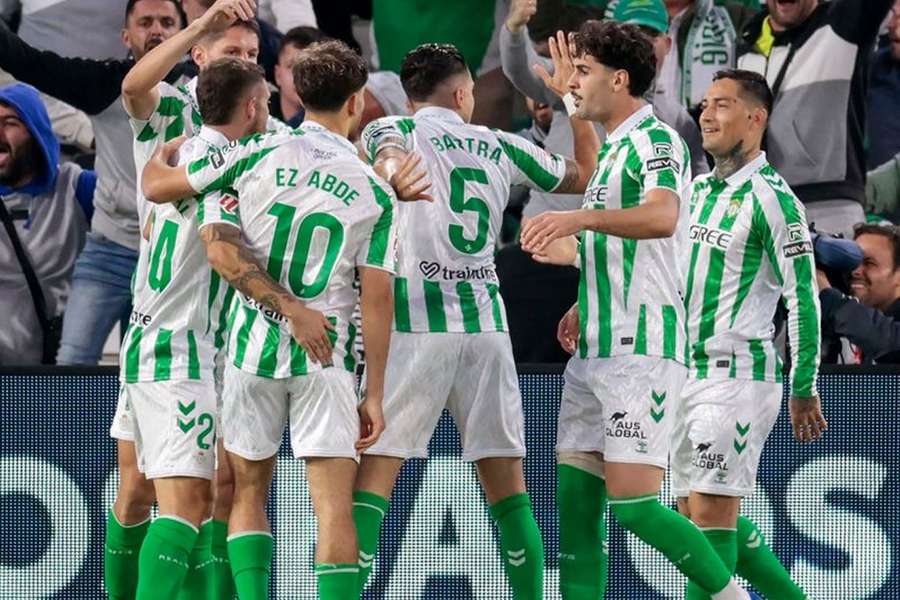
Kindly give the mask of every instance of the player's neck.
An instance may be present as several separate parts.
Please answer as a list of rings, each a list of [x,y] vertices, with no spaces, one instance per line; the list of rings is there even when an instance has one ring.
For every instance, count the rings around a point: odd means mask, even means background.
[[[735,173],[739,171],[758,156],[760,152],[760,147],[755,145],[748,148],[742,139],[732,149],[722,156],[714,156],[715,168],[715,177],[722,180],[726,179]]]
[[[322,126],[332,132],[345,138],[349,138],[350,130],[350,122],[346,117],[338,113],[330,113],[318,112],[307,110],[305,117],[305,121],[312,121]]]
[[[607,118],[600,121],[607,134],[612,134],[616,129],[636,112],[646,106],[647,102],[642,98],[637,98],[630,96],[611,112]]]
[[[297,115],[302,110],[302,105],[298,102],[294,102],[287,98],[286,94],[281,94],[279,98],[279,102],[282,116],[284,121],[288,121]]]
[[[245,135],[245,127],[241,124],[224,124],[222,125],[211,126],[207,125],[208,128],[216,131],[222,135],[231,142],[239,139]]]
[[[450,111],[455,113],[462,117],[455,109],[449,106],[440,103],[430,102],[413,102],[412,107],[413,115],[419,111],[426,108],[438,108]]]

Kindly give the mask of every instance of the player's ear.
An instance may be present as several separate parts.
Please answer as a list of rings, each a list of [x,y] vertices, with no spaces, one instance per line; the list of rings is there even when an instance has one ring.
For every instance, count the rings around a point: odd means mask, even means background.
[[[466,96],[466,90],[461,86],[454,90],[454,95],[453,93],[454,101],[454,108],[458,109],[462,108],[465,104]]]
[[[202,68],[206,60],[205,49],[199,44],[195,44],[191,49],[191,57],[195,64]]]

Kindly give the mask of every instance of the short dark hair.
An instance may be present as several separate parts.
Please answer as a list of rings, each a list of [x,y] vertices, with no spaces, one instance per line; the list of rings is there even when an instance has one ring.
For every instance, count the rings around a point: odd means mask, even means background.
[[[203,123],[209,125],[224,125],[230,121],[235,110],[244,99],[247,91],[255,85],[265,81],[264,70],[258,65],[230,57],[225,57],[212,62],[198,75],[197,100]]]
[[[255,34],[260,41],[262,39],[260,26],[254,18],[253,20],[237,20],[225,29],[208,33],[201,38],[201,43],[205,44],[209,44],[222,38],[228,30],[235,28],[242,28]]]
[[[763,106],[771,116],[774,101],[774,97],[766,79],[763,75],[752,71],[737,69],[727,69],[718,71],[713,77],[713,81],[718,81],[724,79],[728,79],[737,82],[740,87],[743,94]]]
[[[893,247],[893,270],[900,268],[900,227],[891,224],[859,223],[854,228],[854,240],[863,235],[876,235],[888,239],[891,243]]]
[[[655,77],[656,71],[656,61],[651,39],[635,25],[611,21],[589,20],[582,24],[574,37],[577,56],[588,55],[609,68],[625,70],[629,75],[629,92],[632,97],[641,97],[648,91]]]
[[[453,76],[470,71],[462,53],[452,44],[427,43],[418,46],[407,53],[401,65],[400,76],[403,89],[410,100],[421,102],[427,100],[441,83]]]
[[[186,21],[186,17],[179,0],[167,0],[174,5],[181,20],[181,26],[183,27]],[[125,20],[126,24],[134,10],[135,6],[140,0],[127,0],[125,12]]]
[[[295,88],[304,106],[308,109],[323,111],[334,111],[340,108],[352,94],[357,92],[364,87],[368,77],[366,64],[362,57],[345,43],[336,39],[312,44],[301,51],[292,71]]]
[[[315,43],[332,39],[323,32],[315,27],[309,26],[297,26],[287,31],[282,38],[279,45],[278,56],[280,57],[285,48],[292,46],[299,49],[303,49]]]

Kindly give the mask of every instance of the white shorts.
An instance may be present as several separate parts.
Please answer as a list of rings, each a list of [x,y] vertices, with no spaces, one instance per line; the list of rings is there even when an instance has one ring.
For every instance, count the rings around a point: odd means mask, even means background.
[[[639,355],[585,359],[573,358],[569,360],[564,375],[565,382],[562,395],[557,434],[557,452],[598,452],[604,454],[604,461],[653,465],[667,468],[671,436],[682,387],[687,375],[687,368],[673,360]]]
[[[692,491],[718,495],[742,497],[750,495],[753,491],[762,449],[778,417],[782,395],[782,385],[777,383],[727,379],[689,379],[682,392],[682,404],[675,428],[671,464],[673,493],[678,497],[686,497]]]
[[[365,453],[400,458],[427,457],[429,442],[444,408],[448,408],[460,434],[464,461],[474,461],[491,457],[521,457],[525,455],[523,409],[509,334],[499,332],[485,333],[409,333],[393,332],[385,377],[384,413],[386,428],[379,440]]]
[[[119,405],[123,411],[118,411],[110,434],[119,439],[127,439],[116,434],[121,430],[127,436],[129,424],[134,425],[132,429],[139,470],[149,479],[169,477],[195,477],[212,479],[215,468],[216,429],[215,424],[216,398],[213,381],[182,380],[176,381],[128,383],[120,385]]]
[[[281,445],[285,424],[289,425],[291,446],[295,457],[343,457],[356,459],[358,454],[355,447],[360,435],[358,404],[354,375],[348,371],[334,367],[304,375],[278,379],[259,377],[227,364],[225,368],[222,421],[224,430],[224,446],[230,452],[249,460],[261,460],[274,456]]]

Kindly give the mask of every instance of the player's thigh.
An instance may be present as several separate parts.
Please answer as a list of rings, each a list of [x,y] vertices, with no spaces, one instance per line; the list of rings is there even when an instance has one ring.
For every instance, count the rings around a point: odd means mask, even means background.
[[[525,456],[523,408],[512,349],[508,334],[501,332],[464,334],[460,361],[450,392],[447,406],[459,430],[463,451],[463,459],[467,461],[478,461],[487,458],[519,458]]]
[[[358,401],[354,375],[336,366],[289,379],[289,428],[291,444],[294,456],[299,458],[320,457],[357,459],[357,452],[355,446],[360,434],[359,416],[357,411]]]
[[[450,333],[413,333],[393,332],[391,338],[390,349],[386,366],[383,410],[385,421],[385,430],[377,442],[364,453],[368,455],[386,456],[403,459],[427,457],[427,447],[447,401],[459,363],[464,334]]]
[[[228,452],[250,461],[259,461],[274,456],[280,446],[288,413],[289,402],[288,379],[271,379],[244,372],[230,364],[226,364],[225,369],[222,396],[222,419],[224,446]]]
[[[577,455],[581,453],[602,454],[605,447],[603,405],[591,387],[591,373],[597,368],[598,360],[573,357],[568,361],[564,374],[564,382],[557,425],[557,452],[560,457]]]
[[[357,469],[357,463],[353,458],[330,457],[306,457],[306,470],[310,493],[314,510],[319,517],[336,513],[348,515],[352,513],[352,500],[353,486]]]
[[[604,458],[606,462],[644,465],[665,469],[668,463],[672,431],[680,402],[680,396],[687,372],[684,366],[674,361],[657,357],[635,355],[614,357],[595,361],[597,365],[589,375],[591,388],[603,405]],[[610,470],[606,469],[609,483]]]
[[[148,479],[168,477],[194,477],[208,480],[212,479],[215,467],[215,391],[211,381],[197,380],[164,381],[126,384],[134,411],[136,426],[135,445],[139,463],[143,472]]]
[[[778,383],[724,379],[720,380],[690,380],[685,387],[682,409],[684,433],[680,447],[682,451],[678,456],[679,472],[688,473],[688,491],[723,496],[742,497],[750,494],[753,490],[762,449],[773,427],[779,411],[783,386]],[[684,483],[679,482],[679,496],[686,492]]]

